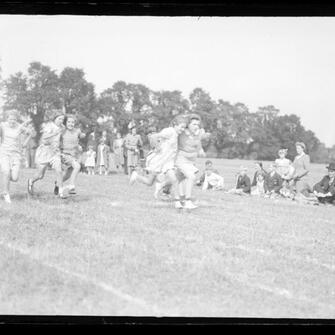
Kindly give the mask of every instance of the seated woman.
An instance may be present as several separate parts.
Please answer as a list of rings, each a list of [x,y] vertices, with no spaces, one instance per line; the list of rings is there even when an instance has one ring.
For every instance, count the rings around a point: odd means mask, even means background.
[[[251,191],[251,183],[250,179],[247,175],[247,168],[242,166],[241,166],[239,171],[238,176],[236,187],[228,191],[228,193],[236,194],[241,195],[250,195]]]
[[[324,176],[320,182],[314,185],[313,190],[314,195],[315,195],[320,203],[327,204],[335,204],[335,162],[331,162],[326,168],[328,169],[328,175]]]
[[[254,184],[251,192],[251,195],[264,196],[265,194],[265,174],[263,173],[258,173],[256,178],[255,185]]]
[[[205,172],[205,176],[202,188],[202,190],[206,190],[210,189],[215,190],[222,190],[224,187],[224,178],[218,174],[216,173],[211,169],[207,169]]]
[[[265,189],[266,195],[272,198],[276,197],[280,194],[280,190],[282,187],[282,179],[280,175],[277,171],[277,165],[276,163],[269,165],[269,171],[265,179]]]

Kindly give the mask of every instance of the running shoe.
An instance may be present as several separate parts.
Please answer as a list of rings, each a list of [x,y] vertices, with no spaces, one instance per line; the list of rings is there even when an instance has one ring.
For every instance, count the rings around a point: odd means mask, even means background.
[[[59,193],[59,195],[58,195],[60,199],[67,199],[67,196],[63,193]]]
[[[180,209],[184,208],[184,207],[180,200],[175,200],[175,207],[176,209]]]
[[[194,204],[191,200],[186,200],[185,203],[184,208],[187,209],[194,209],[198,207],[198,206]]]

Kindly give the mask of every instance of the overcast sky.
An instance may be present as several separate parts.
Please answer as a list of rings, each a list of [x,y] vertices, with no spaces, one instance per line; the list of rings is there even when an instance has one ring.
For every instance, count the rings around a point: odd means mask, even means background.
[[[243,102],[249,107],[250,111],[256,111],[258,107],[271,104],[280,109],[281,114],[295,113],[300,116],[304,126],[315,132],[319,139],[329,146],[335,144],[335,115],[334,111],[335,67],[335,18],[309,18],[215,17],[211,18],[181,17],[164,17],[38,16],[0,15],[0,55],[2,66],[2,74],[5,78],[18,71],[26,71],[30,62],[39,61],[60,72],[65,66],[78,67],[85,71],[87,80],[94,84],[98,93],[111,86],[118,80],[135,83],[142,83],[154,90],[181,90],[186,98],[194,87],[202,87],[215,99],[221,98],[232,103]]]

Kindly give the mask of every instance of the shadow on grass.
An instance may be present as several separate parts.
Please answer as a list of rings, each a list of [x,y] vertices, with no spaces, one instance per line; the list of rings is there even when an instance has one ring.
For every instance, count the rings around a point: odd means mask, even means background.
[[[55,204],[55,205],[60,204],[65,204],[78,203],[87,202],[91,200],[92,200],[92,196],[84,195],[75,195],[69,196],[66,198],[62,199],[54,195],[45,193],[35,193],[33,196],[29,195],[24,195],[16,198],[16,200],[26,200],[37,201],[42,203]]]

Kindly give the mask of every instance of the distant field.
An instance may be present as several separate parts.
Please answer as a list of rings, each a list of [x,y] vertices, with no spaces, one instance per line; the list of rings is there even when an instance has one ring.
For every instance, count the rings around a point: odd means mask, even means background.
[[[176,211],[170,202],[156,201],[151,197],[154,190],[143,185],[129,186],[126,175],[96,176],[79,175],[77,196],[65,200],[55,199],[52,193],[54,177],[50,171],[44,181],[36,185],[37,196],[29,200],[26,194],[26,180],[35,171],[23,169],[20,182],[13,186],[13,202],[10,206],[0,201],[0,314],[78,315],[177,316],[303,318],[335,318],[335,207],[303,205],[288,201],[235,196],[219,192],[203,192],[196,187],[195,195],[200,204],[199,208],[190,213]],[[249,161],[211,159],[224,177],[227,188],[235,185],[235,173],[241,164],[250,168],[250,178],[253,173],[253,162]],[[312,178],[315,183],[326,173],[325,165],[313,165]],[[199,161],[199,168],[204,165],[204,159]]]

